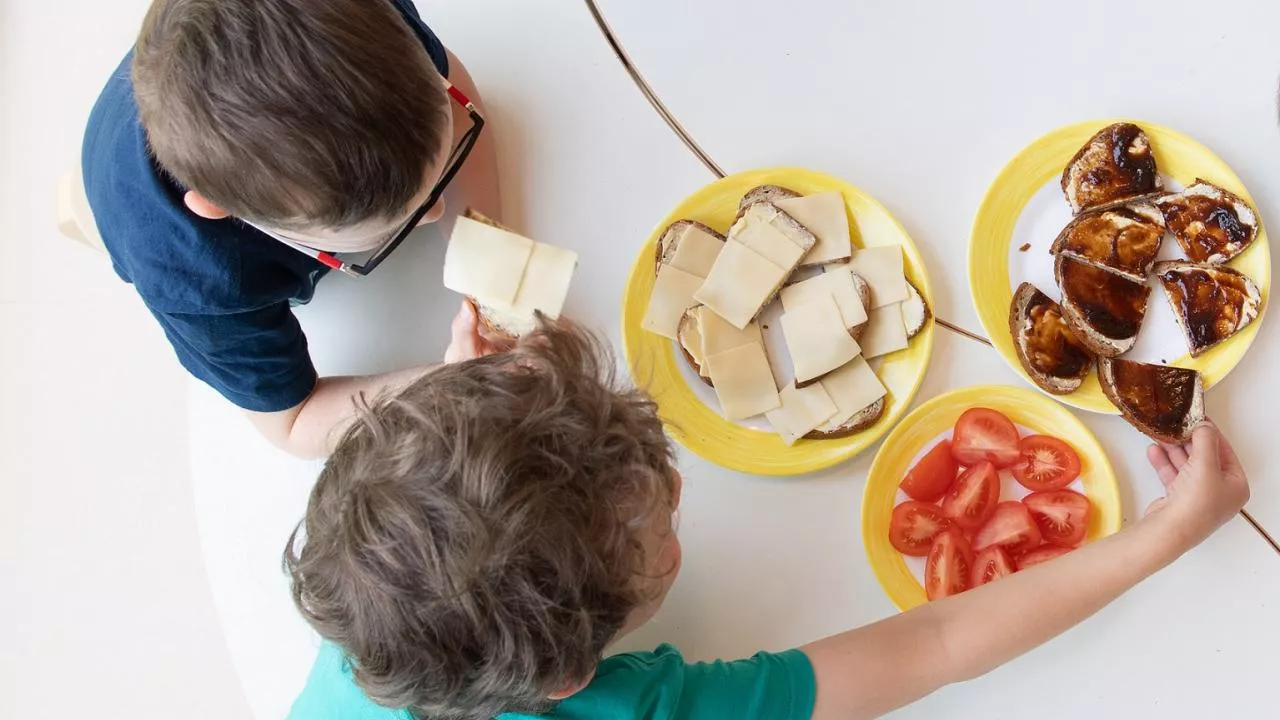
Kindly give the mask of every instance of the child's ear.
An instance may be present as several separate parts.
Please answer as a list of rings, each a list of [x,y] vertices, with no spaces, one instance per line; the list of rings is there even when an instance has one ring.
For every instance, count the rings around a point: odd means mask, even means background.
[[[583,690],[591,681],[594,677],[595,672],[594,668],[591,673],[584,679],[580,681],[570,683],[565,687],[558,691],[551,693],[548,697],[548,699],[557,701],[565,699]]]
[[[187,191],[184,196],[184,203],[192,212],[201,217],[212,220],[218,220],[223,219],[229,216],[227,212],[198,193],[194,191]]]

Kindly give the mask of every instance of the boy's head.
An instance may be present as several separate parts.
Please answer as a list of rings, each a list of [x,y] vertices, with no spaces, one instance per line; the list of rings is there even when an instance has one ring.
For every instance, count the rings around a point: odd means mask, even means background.
[[[188,190],[185,203],[197,214],[213,218],[234,215],[325,251],[369,250],[394,232],[425,199],[449,154],[453,126],[443,82],[424,47],[389,0],[153,0],[136,45],[132,73],[140,118],[156,161]]]
[[[340,644],[352,662],[357,683],[377,702],[433,718],[487,718],[504,711],[537,712],[588,683],[607,643],[650,618],[660,605],[681,565],[672,517],[681,491],[669,444],[651,401],[639,392],[615,387],[613,360],[598,342],[575,328],[545,326],[511,352],[438,368],[399,395],[366,409],[329,460],[311,495],[299,548],[292,537],[284,555],[298,608],[321,635]]]

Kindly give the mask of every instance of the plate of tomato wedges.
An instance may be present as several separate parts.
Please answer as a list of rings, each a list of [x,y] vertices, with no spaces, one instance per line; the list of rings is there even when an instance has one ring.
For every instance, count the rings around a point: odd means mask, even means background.
[[[1081,545],[1118,531],[1121,523],[1121,505],[1114,471],[1092,432],[1061,405],[1033,390],[1004,386],[979,386],[956,390],[931,399],[909,414],[888,436],[872,463],[864,493],[862,515],[863,539],[870,564],[889,598],[902,610],[965,591],[1038,563],[1049,561]]]

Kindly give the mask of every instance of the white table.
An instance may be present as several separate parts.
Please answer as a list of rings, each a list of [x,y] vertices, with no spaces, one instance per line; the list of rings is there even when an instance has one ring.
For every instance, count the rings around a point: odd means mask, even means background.
[[[1134,2],[1129,42],[1107,55],[1096,38],[1085,40],[1074,73],[1055,69],[1069,38],[1082,33],[1084,15],[1117,17],[1096,1],[1038,18],[1013,1],[947,9],[940,3],[800,3],[784,12],[776,2],[607,1],[601,7],[639,67],[680,120],[727,171],[784,163],[812,166],[846,178],[884,201],[912,233],[927,259],[941,316],[977,331],[963,272],[969,224],[982,192],[1004,161],[1041,132],[1081,118],[1125,114],[1173,125],[1212,146],[1242,175],[1272,221],[1268,199],[1280,188],[1273,96],[1278,53],[1264,28],[1275,27],[1280,8],[1214,33],[1200,47],[1171,33],[1193,4]],[[507,221],[537,238],[574,248],[582,258],[566,312],[617,340],[622,286],[641,240],[678,199],[712,179],[648,108],[578,2],[423,3],[428,22],[467,64],[487,98],[500,153]],[[1215,538],[1078,629],[984,679],[946,690],[900,713],[901,717],[1123,717],[1273,717],[1271,641],[1280,631],[1280,560],[1237,520]],[[659,618],[626,641],[625,650],[673,641],[691,658],[734,657],[797,644],[892,613],[864,558],[857,523],[861,490],[873,451],[849,463],[808,477],[783,480],[743,477],[682,452],[684,571]],[[257,438],[235,410],[193,382],[191,436],[192,478],[210,582],[234,663],[257,717],[280,718],[298,690],[312,659],[316,641],[291,607],[278,566],[284,539],[301,514],[319,465],[286,459]],[[367,280],[326,278],[314,303],[300,313],[322,373],[367,372],[439,358],[457,299],[437,285],[444,243],[427,229],[386,268]],[[1253,382],[1280,359],[1266,327],[1251,355],[1209,401],[1216,418],[1234,437],[1255,480],[1254,514],[1280,529],[1280,490],[1268,487],[1263,452],[1269,436],[1265,401],[1228,407],[1225,397],[1257,394],[1275,402],[1279,380]],[[920,400],[965,384],[1021,382],[989,348],[941,330]],[[1158,488],[1141,455],[1143,440],[1116,417],[1085,416],[1121,473],[1127,518],[1142,510]],[[1109,56],[1144,80],[1135,90],[1119,80],[1089,83]],[[1222,80],[1199,108],[1177,91],[1185,84]],[[1173,58],[1174,46],[1197,63],[1153,77],[1156,59]]]

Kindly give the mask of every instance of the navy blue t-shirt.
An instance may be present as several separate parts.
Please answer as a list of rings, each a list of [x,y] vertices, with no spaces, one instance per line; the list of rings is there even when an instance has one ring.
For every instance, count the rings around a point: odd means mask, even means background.
[[[207,220],[187,210],[183,200],[185,191],[154,162],[139,118],[131,78],[132,50],[109,79],[89,118],[82,151],[84,185],[100,233],[120,278],[132,283],[163,328],[184,368],[241,408],[262,412],[280,411],[298,405],[309,395],[317,380],[304,335],[290,306],[309,301],[327,267],[235,219]],[[447,77],[448,66],[444,47],[422,20],[411,0],[391,0],[421,41],[437,69]]]

